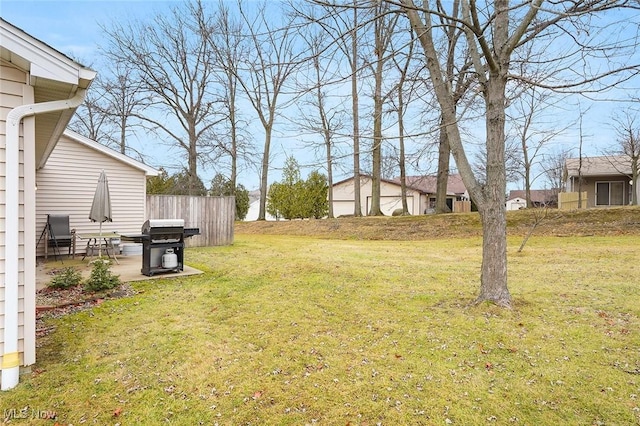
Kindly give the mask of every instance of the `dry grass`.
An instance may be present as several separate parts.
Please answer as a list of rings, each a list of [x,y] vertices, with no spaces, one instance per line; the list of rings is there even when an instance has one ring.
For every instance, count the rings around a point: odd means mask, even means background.
[[[534,236],[523,253],[516,253],[522,237],[509,238],[510,289],[515,299],[513,310],[471,304],[477,292],[482,241],[477,237],[407,241],[380,241],[238,234],[234,246],[187,250],[187,261],[206,273],[200,276],[133,284],[139,295],[105,302],[93,309],[50,321],[57,329],[43,341],[33,375],[23,378],[18,388],[2,395],[2,410],[28,409],[55,412],[60,424],[294,425],[315,424],[342,425],[531,424],[640,424],[640,309],[638,302],[640,242],[637,236]],[[44,424],[41,420],[13,420],[15,424]]]
[[[482,232],[478,213],[466,214],[426,215],[419,216],[346,218],[314,220],[237,222],[236,233],[245,234],[295,235],[343,239],[390,240],[402,241],[481,236]],[[640,207],[621,207],[606,209],[595,209],[568,211],[548,210],[547,218],[535,229],[535,236],[640,235]],[[507,212],[508,234],[514,236],[525,236],[540,213],[539,209]]]

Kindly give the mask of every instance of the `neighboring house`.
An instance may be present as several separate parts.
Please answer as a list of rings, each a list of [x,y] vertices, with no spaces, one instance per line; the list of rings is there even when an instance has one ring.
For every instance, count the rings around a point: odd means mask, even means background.
[[[95,71],[83,66],[4,20],[0,18],[0,191],[3,195],[0,199],[0,280],[3,284],[0,293],[0,363],[2,370],[0,381],[1,390],[10,389],[17,385],[19,368],[35,363],[35,289],[37,231],[36,224],[36,170],[43,167],[76,109],[83,101],[87,89],[96,75]],[[85,169],[86,164],[77,166]]]
[[[406,180],[406,190],[408,213],[414,215],[432,212],[435,206],[436,180],[435,176],[408,176]],[[349,178],[334,184],[332,188],[333,192],[333,210],[336,217],[353,214],[355,203],[354,178]],[[381,211],[386,215],[392,215],[393,211],[402,208],[402,199],[400,179],[391,180],[381,179],[381,186],[380,197]],[[447,203],[453,211],[454,205],[453,201],[468,200],[468,195],[459,175],[450,175],[447,190]],[[360,175],[361,208],[363,215],[367,215],[371,208],[372,176]]]
[[[587,193],[587,207],[602,207],[627,205],[631,203],[633,190],[640,196],[640,182],[632,183],[631,159],[627,156],[601,156],[599,157],[588,157],[567,159],[565,163],[564,174],[566,185],[566,192],[575,192],[582,191]]]
[[[259,215],[260,201],[260,190],[249,191],[249,202],[250,202],[248,211],[244,221],[256,221]],[[265,220],[270,221],[275,221],[276,219],[267,212],[265,215]]]
[[[557,207],[558,190],[530,190],[530,194],[533,207]],[[526,190],[511,190],[506,203],[506,210],[517,210],[527,208],[526,195]]]
[[[71,229],[75,229],[78,235],[98,232],[99,224],[90,221],[88,217],[100,173],[104,170],[108,179],[112,211],[112,222],[103,223],[102,228],[104,232],[139,233],[146,218],[146,176],[156,176],[159,172],[155,169],[72,131],[66,130],[51,153],[45,165],[36,171],[36,216],[37,242],[46,224],[47,214],[60,214],[69,215]],[[84,253],[87,242],[77,239],[76,253]],[[43,238],[36,248],[38,256],[42,255],[47,241]]]
[[[429,175],[431,176],[407,176],[406,181],[407,185],[417,189],[424,194],[426,202],[426,209],[423,213],[433,212],[436,203],[437,183],[437,176]],[[458,212],[455,208],[455,201],[468,201],[470,198],[462,179],[459,174],[452,174],[448,176],[446,200],[447,207],[453,212]],[[399,177],[393,180],[400,183]]]

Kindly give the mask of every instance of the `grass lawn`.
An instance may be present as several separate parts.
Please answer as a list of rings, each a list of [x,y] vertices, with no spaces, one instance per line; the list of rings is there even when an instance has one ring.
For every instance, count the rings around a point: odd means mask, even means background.
[[[477,237],[420,241],[332,240],[290,236],[237,235],[234,246],[187,250],[188,263],[206,272],[199,276],[134,283],[138,295],[105,302],[93,309],[48,321],[56,330],[41,340],[32,376],[22,378],[18,388],[1,394],[0,408],[7,411],[24,409],[56,413],[58,424],[295,425],[440,425],[444,424],[555,425],[640,425],[640,240],[639,236],[533,237],[521,253],[516,252],[522,237],[509,237],[509,286],[515,302],[512,310],[472,303],[478,291],[482,241]],[[14,419],[11,424],[54,424],[52,420]]]

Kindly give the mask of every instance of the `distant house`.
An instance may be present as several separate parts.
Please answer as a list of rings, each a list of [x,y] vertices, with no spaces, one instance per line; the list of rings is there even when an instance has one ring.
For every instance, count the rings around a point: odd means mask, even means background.
[[[533,207],[557,207],[558,190],[530,190],[530,194]],[[527,207],[526,196],[526,190],[511,190],[506,202],[506,210],[519,210]]]
[[[436,181],[435,176],[408,176],[406,182],[408,212],[413,215],[431,213],[435,207]],[[333,194],[333,209],[335,217],[354,214],[355,201],[354,177],[335,183],[332,188]],[[402,208],[402,198],[400,178],[391,180],[381,179],[380,201],[382,213],[386,215],[392,215],[393,211]],[[468,194],[459,175],[450,175],[447,188],[447,203],[452,211],[454,211],[454,201],[468,200]],[[360,175],[361,208],[363,215],[367,215],[371,207],[372,179],[370,175]]]
[[[38,237],[46,225],[47,214],[64,214],[70,216],[70,226],[78,235],[97,232],[98,225],[90,221],[88,217],[100,172],[104,170],[108,178],[112,210],[112,222],[104,222],[102,229],[107,232],[139,233],[146,218],[146,184],[147,176],[155,176],[159,173],[155,169],[70,130],[65,130],[43,167],[36,171],[36,229],[40,231]],[[84,253],[85,245],[80,241],[77,247],[77,253]],[[43,254],[45,244],[41,242],[37,248],[37,255]]]
[[[246,216],[244,221],[256,221],[259,215],[260,201],[260,190],[254,190],[249,192],[249,208]],[[270,221],[274,221],[277,219],[268,213],[265,213],[265,220]]]
[[[435,209],[437,189],[437,177],[433,175],[425,176],[407,176],[407,185],[417,189],[424,194],[426,203],[426,209],[423,213],[429,213]],[[459,174],[449,174],[447,184],[446,204],[451,212],[457,212],[455,209],[455,201],[468,201],[470,198],[462,179]],[[394,180],[400,182],[399,177]]]
[[[640,182],[632,183],[631,159],[627,156],[599,156],[567,159],[565,163],[564,174],[566,185],[566,192],[575,192],[582,191],[587,193],[587,207],[602,207],[627,205],[631,203],[633,190],[640,196]]]

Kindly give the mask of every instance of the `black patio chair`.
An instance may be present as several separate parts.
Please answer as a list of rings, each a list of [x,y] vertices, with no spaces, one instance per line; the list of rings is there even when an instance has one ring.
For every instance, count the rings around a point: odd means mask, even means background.
[[[45,230],[47,233],[47,246],[53,248],[55,258],[57,261],[57,256],[61,256],[60,248],[68,247],[68,254],[70,257],[73,241],[73,237],[70,228],[69,215],[57,215],[51,214],[47,216],[47,222]]]

